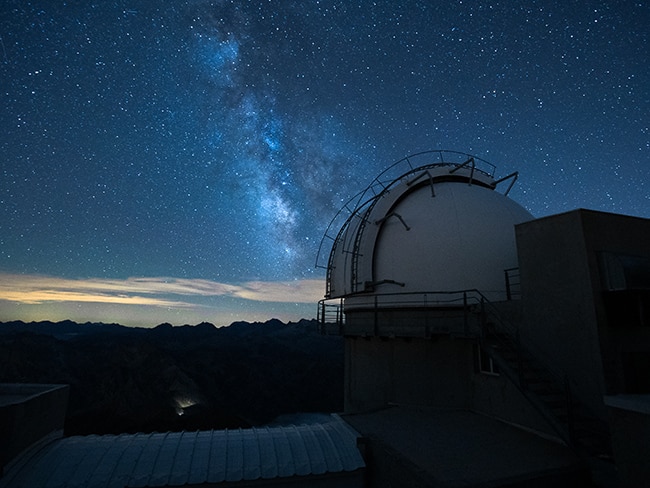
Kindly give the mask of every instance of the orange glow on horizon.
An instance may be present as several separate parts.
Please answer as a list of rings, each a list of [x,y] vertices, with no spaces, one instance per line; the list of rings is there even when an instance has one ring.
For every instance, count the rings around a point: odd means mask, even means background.
[[[317,302],[324,294],[324,281],[314,279],[276,282],[252,281],[237,284],[223,283],[201,279],[183,279],[167,277],[134,277],[123,279],[73,279],[36,275],[0,274],[0,302],[6,304],[1,307],[0,321],[15,320],[63,320],[117,322],[124,325],[151,326],[164,322],[185,323],[197,323],[204,321],[226,325],[237,320],[262,321],[272,318],[289,321],[313,317]]]

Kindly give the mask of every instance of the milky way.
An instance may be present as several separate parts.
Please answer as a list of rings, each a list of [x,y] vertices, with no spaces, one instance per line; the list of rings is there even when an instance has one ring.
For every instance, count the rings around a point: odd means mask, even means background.
[[[406,155],[430,149],[451,149],[475,154],[497,165],[497,177],[519,170],[521,176],[510,195],[538,217],[580,207],[650,217],[650,69],[647,62],[650,9],[645,2],[561,1],[505,2],[380,2],[282,1],[80,2],[7,0],[0,13],[1,98],[0,273],[80,279],[126,279],[133,276],[212,280],[219,283],[322,279],[323,271],[314,266],[320,238],[339,207],[386,167]]]

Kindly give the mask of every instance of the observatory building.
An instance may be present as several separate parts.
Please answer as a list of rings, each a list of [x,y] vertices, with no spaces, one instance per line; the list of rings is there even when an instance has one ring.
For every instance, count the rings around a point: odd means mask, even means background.
[[[341,209],[326,232],[317,263],[327,269],[326,298],[319,303],[319,319],[324,332],[342,334],[345,339],[345,419],[363,436],[371,486],[549,486],[647,486],[650,430],[650,220],[583,210],[537,219],[507,196],[518,176],[517,172],[497,179],[494,166],[470,155],[445,150],[412,155],[392,165]]]
[[[32,487],[137,486],[255,487],[259,486],[360,487],[604,487],[648,487],[650,483],[650,220],[581,209],[537,219],[508,197],[518,173],[497,178],[495,167],[480,158],[457,152],[437,151],[409,156],[389,167],[344,206],[328,226],[316,263],[327,270],[325,298],[317,304],[320,330],[345,337],[344,411],[320,423],[232,430],[108,436],[61,436],[69,388],[63,385],[0,385],[0,488]]]

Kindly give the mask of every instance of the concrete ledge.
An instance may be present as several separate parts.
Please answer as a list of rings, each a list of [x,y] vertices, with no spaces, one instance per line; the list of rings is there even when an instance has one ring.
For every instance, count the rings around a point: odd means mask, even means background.
[[[650,395],[641,395],[643,394],[636,395],[629,394],[625,395],[613,395],[604,397],[604,403],[609,407],[636,412],[643,414],[650,415]]]
[[[0,475],[4,474],[6,466],[22,452],[43,439],[63,432],[69,394],[69,385],[17,384],[0,384],[0,443]]]

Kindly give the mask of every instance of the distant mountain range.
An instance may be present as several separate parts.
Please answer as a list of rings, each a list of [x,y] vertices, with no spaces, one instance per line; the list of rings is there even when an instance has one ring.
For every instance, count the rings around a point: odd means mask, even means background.
[[[289,324],[273,319],[263,323],[236,322],[227,327],[216,327],[209,323],[180,326],[161,324],[151,329],[125,327],[118,324],[59,322],[0,322],[0,383],[54,383],[71,385],[66,434],[92,434],[235,428],[268,423],[278,416],[303,412],[337,412],[343,408],[343,343],[341,337],[320,335],[315,320],[304,320]]]

